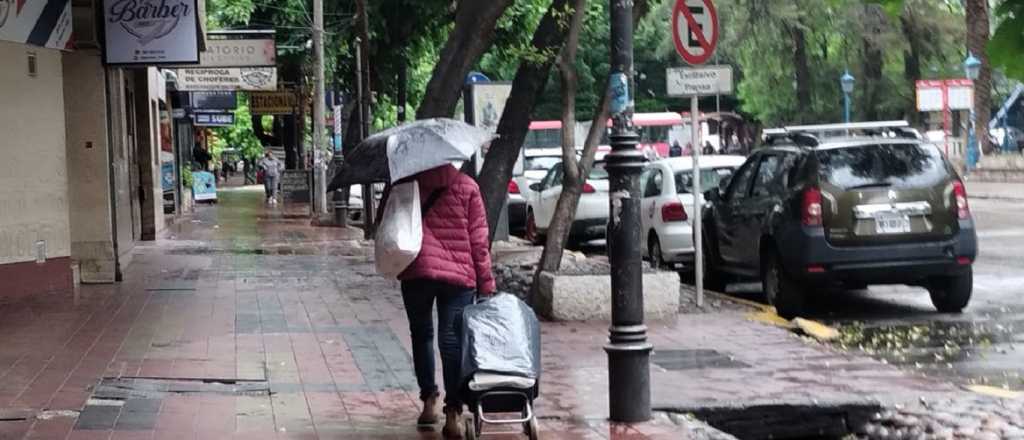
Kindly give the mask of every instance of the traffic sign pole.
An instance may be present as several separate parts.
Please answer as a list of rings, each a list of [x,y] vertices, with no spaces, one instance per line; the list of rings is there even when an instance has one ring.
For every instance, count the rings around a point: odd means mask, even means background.
[[[711,93],[717,96],[723,92],[721,83],[727,80],[731,91],[731,70],[716,67],[711,69],[693,69],[671,72],[679,74],[677,78],[668,75],[670,95],[690,96],[692,162],[694,203],[692,236],[694,245],[695,263],[695,285],[697,292],[697,306],[702,307],[704,302],[703,279],[704,262],[702,228],[702,214],[703,202],[701,186],[701,171],[700,162],[702,151],[701,144],[699,96]],[[677,0],[672,15],[672,27],[675,46],[678,53],[685,61],[692,65],[702,65],[714,55],[719,37],[719,24],[716,10],[711,0]]]
[[[692,151],[693,163],[693,173],[694,217],[692,234],[695,252],[695,285],[697,292],[697,307],[704,307],[703,275],[702,220],[702,199],[700,166],[701,150],[699,143],[700,126],[699,119],[699,97],[695,94],[691,99],[692,138],[694,147]]]

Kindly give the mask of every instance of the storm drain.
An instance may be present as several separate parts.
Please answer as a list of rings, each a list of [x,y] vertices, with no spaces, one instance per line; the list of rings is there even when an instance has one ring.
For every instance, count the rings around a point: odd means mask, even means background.
[[[882,409],[877,403],[841,403],[812,405],[798,404],[757,404],[722,407],[688,408],[662,409],[672,412],[690,414],[715,428],[741,439],[840,439],[847,438],[854,433],[869,420],[871,416]]]
[[[678,371],[709,368],[720,369],[732,369],[747,368],[751,366],[744,363],[727,354],[712,349],[694,349],[690,350],[657,350],[651,354],[651,363],[670,371]]]

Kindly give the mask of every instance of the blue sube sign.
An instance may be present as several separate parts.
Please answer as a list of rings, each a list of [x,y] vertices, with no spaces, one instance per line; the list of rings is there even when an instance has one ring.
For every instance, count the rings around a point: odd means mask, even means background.
[[[234,124],[235,120],[235,115],[231,113],[198,113],[194,115],[195,117],[195,125],[200,126],[229,126]]]

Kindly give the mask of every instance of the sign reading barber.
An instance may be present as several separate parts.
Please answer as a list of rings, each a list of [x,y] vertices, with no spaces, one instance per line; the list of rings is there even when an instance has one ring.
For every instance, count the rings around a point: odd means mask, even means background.
[[[717,46],[719,38],[719,24],[716,10],[711,0],[677,0],[673,11],[672,22],[673,38],[677,52],[686,62],[692,65],[701,65],[707,62],[712,56]]]
[[[105,63],[112,64],[160,65],[165,64],[199,64],[197,0],[104,0],[105,52]]]

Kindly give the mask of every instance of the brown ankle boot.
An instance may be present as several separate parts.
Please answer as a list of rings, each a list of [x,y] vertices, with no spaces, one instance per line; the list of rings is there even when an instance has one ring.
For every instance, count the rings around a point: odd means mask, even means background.
[[[437,405],[439,397],[439,394],[435,393],[435,394],[424,399],[424,404],[423,409],[417,421],[417,425],[433,425],[439,422],[439,416],[437,410]]]
[[[464,428],[461,414],[462,410],[461,408],[447,407],[444,410],[446,420],[442,430],[443,438],[450,439],[460,439],[464,438]]]

